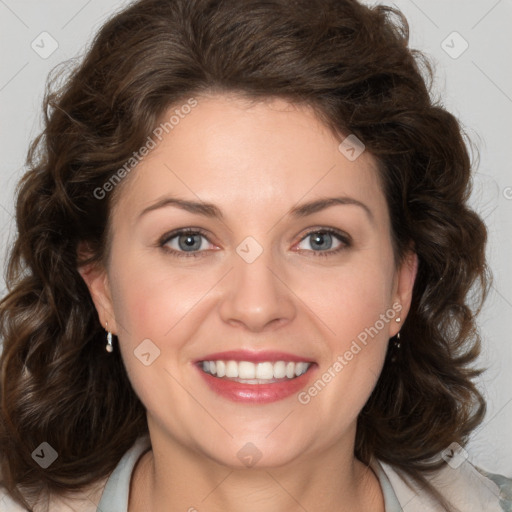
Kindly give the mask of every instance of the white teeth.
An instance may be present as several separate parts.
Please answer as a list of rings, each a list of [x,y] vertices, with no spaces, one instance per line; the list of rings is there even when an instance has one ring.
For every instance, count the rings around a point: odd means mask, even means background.
[[[226,365],[224,361],[220,361],[220,360],[216,362],[216,373],[218,377],[222,377],[226,375]]]
[[[254,379],[256,375],[256,367],[254,363],[246,361],[241,361],[238,365],[238,378],[245,379]]]
[[[278,379],[283,378],[286,376],[286,363],[283,361],[277,361],[273,366],[273,374],[274,378]]]
[[[296,364],[295,371],[295,375],[298,376],[299,376],[306,372],[306,371],[308,367],[307,363],[301,362],[297,363]],[[212,365],[212,362],[210,362],[210,370],[213,373],[211,365]]]
[[[262,363],[258,363],[257,371],[256,376],[259,379],[272,379],[273,377],[273,364],[270,362],[264,362]]]
[[[238,378],[238,363],[235,361],[228,361],[226,364],[226,377],[231,378]]]
[[[305,373],[312,363],[278,361],[274,363],[270,362],[265,362],[255,363],[248,361],[235,361],[231,360],[227,361],[219,360],[214,361],[203,361],[202,366],[203,371],[216,376],[220,378],[224,377],[232,379],[240,379],[248,381],[254,381],[249,383],[257,383],[262,380],[272,381],[275,379],[281,379],[285,378],[292,379]]]

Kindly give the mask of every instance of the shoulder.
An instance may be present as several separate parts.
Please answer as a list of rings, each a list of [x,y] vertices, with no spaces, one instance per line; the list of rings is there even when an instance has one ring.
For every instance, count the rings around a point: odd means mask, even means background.
[[[9,494],[7,493],[5,488],[0,486],[0,510],[3,512],[26,512],[26,510],[19,505],[13,501]]]
[[[486,472],[473,465],[467,459],[462,462],[451,464],[446,463],[439,469],[425,474],[426,478],[443,497],[454,506],[464,512],[512,512],[512,479],[499,475]],[[404,512],[438,512],[438,506],[429,493],[422,489],[408,477],[387,464],[379,462],[388,479]]]
[[[112,473],[107,477],[87,487],[69,494],[64,497],[59,495],[51,495],[49,503],[36,501],[33,505],[33,512],[95,512],[99,510],[110,510],[127,511],[129,488],[133,467],[142,454],[151,447],[148,435],[138,439],[122,458]],[[15,502],[4,487],[0,486],[0,512],[28,512],[25,508]]]
[[[75,491],[64,496],[54,494],[50,496],[49,500],[44,500],[33,502],[29,501],[32,505],[32,512],[97,512],[97,507],[99,502],[108,478],[105,478],[85,488],[83,488],[79,491]],[[6,488],[0,485],[0,512],[27,512],[27,509],[22,506],[15,501],[8,492]]]
[[[105,479],[94,486],[64,498],[64,497],[55,495],[50,498],[48,504],[36,502],[33,506],[33,512],[96,512],[99,501],[105,484]],[[16,503],[7,492],[5,488],[0,487],[0,512],[27,512],[27,509]]]

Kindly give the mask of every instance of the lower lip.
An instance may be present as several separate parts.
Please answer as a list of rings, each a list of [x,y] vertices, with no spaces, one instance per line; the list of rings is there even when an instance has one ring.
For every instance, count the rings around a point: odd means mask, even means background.
[[[305,373],[298,377],[284,381],[266,384],[246,384],[222,378],[215,377],[205,372],[197,365],[197,368],[209,387],[218,394],[232,401],[250,403],[268,403],[277,401],[299,392],[304,387],[310,379],[314,371],[315,364],[311,364],[310,368]]]

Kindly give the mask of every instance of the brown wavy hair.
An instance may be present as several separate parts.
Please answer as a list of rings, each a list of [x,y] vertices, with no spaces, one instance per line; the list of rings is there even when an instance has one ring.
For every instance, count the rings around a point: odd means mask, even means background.
[[[109,216],[116,194],[98,200],[93,192],[111,178],[143,144],[164,112],[187,97],[214,92],[236,92],[257,100],[275,96],[312,107],[323,122],[338,133],[355,134],[377,161],[391,217],[393,245],[398,263],[412,245],[420,260],[410,313],[402,329],[402,347],[394,354],[391,343],[380,379],[358,419],[355,454],[364,463],[375,457],[425,485],[425,473],[443,463],[429,460],[454,441],[462,445],[484,416],[485,402],[472,381],[480,372],[472,367],[479,353],[480,340],[475,320],[489,287],[489,274],[485,260],[486,229],[481,219],[468,207],[471,161],[466,138],[458,121],[431,95],[432,67],[422,54],[408,47],[408,25],[400,11],[384,6],[367,7],[353,0],[141,0],[115,15],[100,30],[82,60],[50,76],[44,101],[45,129],[30,145],[26,172],[19,184],[16,202],[17,238],[10,254],[6,277],[8,292],[0,304],[1,365],[0,462],[4,486],[17,502],[30,508],[24,497],[74,491],[108,476],[137,437],[147,432],[145,409],[131,387],[119,353],[106,354],[105,337],[88,290],[77,269],[82,263],[104,263],[108,254]],[[51,466],[42,470],[30,455],[45,440],[60,454]],[[78,260],[77,247],[85,242],[93,254],[87,262]]]

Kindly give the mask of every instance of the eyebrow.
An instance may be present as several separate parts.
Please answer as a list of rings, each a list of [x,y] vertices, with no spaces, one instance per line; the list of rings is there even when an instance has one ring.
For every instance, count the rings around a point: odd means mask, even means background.
[[[363,209],[371,222],[373,223],[375,219],[372,212],[368,206],[359,200],[346,196],[340,197],[324,198],[312,201],[292,208],[289,213],[294,217],[302,217],[307,216],[332,206],[337,205],[356,205]]]
[[[211,218],[217,218],[222,219],[223,215],[220,209],[216,206],[210,203],[191,201],[173,197],[164,197],[153,204],[147,207],[139,214],[138,218],[139,218],[151,211],[169,206],[174,206],[192,213],[199,214]]]
[[[346,196],[340,197],[333,197],[314,200],[292,208],[287,214],[297,218],[305,217],[335,205],[353,205],[358,206],[363,209],[370,221],[373,223],[375,219],[373,213],[367,205],[356,199]],[[191,213],[202,215],[209,218],[214,218],[223,219],[224,217],[221,210],[213,204],[209,203],[186,200],[174,197],[164,197],[153,204],[147,207],[139,214],[139,218],[151,211],[170,206],[178,207]]]

